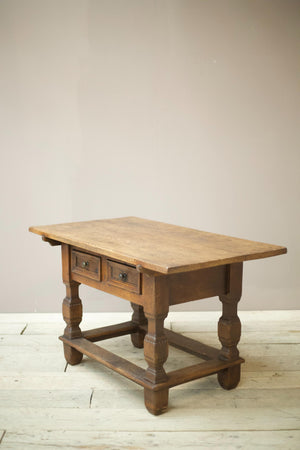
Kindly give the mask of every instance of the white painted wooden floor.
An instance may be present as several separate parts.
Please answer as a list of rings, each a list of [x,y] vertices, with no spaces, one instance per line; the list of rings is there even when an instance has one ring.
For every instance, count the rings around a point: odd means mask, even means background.
[[[79,366],[66,366],[61,343],[58,338],[65,326],[59,314],[1,314],[0,320],[0,449],[88,449],[133,450],[157,448],[161,450],[175,449],[250,449],[255,448],[300,449],[300,311],[271,311],[265,312],[239,312],[242,323],[242,338],[239,346],[241,355],[247,360],[243,366],[241,383],[235,391],[225,391],[219,387],[215,375],[170,389],[169,413],[156,417],[150,415],[144,407],[142,388],[86,357]],[[174,312],[169,314],[167,325],[175,330],[212,345],[219,345],[216,332],[219,313],[211,312],[184,313]],[[144,367],[143,351],[132,347],[129,335],[100,343],[102,345]],[[126,313],[85,314],[81,329],[87,329],[128,320],[130,315]],[[170,356],[165,366],[168,371],[196,362],[197,358],[170,347]]]

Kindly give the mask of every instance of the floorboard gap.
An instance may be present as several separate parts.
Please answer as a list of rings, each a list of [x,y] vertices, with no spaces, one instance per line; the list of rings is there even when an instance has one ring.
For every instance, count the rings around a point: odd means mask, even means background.
[[[20,335],[24,335],[23,334],[28,326],[28,325],[27,323],[21,332]]]
[[[7,430],[3,430],[5,431],[3,432],[1,437],[0,440],[0,446],[2,442]]]
[[[89,404],[89,408],[91,408],[91,405],[94,393],[94,388],[92,388],[92,391],[90,397]]]

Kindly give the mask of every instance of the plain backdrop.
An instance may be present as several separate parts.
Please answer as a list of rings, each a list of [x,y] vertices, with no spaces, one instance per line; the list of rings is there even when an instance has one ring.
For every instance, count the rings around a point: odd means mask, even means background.
[[[300,109],[299,80],[300,2],[295,0],[0,0],[1,214],[1,312],[60,312],[65,290],[61,280],[60,247],[53,248],[28,231],[28,226],[133,215],[243,238],[288,246],[288,255],[244,263],[244,290],[240,310],[299,309],[299,202],[300,198],[299,115]],[[130,306],[127,302],[86,287],[80,287],[85,311],[129,311]],[[209,299],[177,306],[172,309],[213,310],[220,307],[218,299]]]

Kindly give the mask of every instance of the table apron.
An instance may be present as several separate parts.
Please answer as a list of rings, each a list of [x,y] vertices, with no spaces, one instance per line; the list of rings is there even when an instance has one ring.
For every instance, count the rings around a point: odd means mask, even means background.
[[[169,284],[169,305],[173,305],[187,302],[216,296],[225,295],[228,289],[228,265],[197,270],[192,272],[188,272],[166,275],[168,286]],[[141,273],[141,294],[127,291],[117,286],[114,286],[106,282],[106,280],[98,281],[88,278],[83,275],[72,272],[72,280],[89,286],[140,305],[144,305],[145,294],[143,280],[145,275]]]

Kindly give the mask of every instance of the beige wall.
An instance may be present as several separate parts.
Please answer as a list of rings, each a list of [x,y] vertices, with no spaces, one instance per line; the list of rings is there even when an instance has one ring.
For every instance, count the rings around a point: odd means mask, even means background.
[[[288,245],[289,255],[245,263],[244,292],[241,309],[299,309],[299,59],[300,1],[285,0],[1,0],[0,4],[1,212],[1,311],[59,311],[64,292],[61,281],[59,248],[52,248],[27,231],[29,225],[134,215],[265,242]],[[125,301],[82,287],[81,294],[87,311],[105,311],[128,310],[129,306]],[[219,307],[218,300],[205,300],[184,305],[184,309],[214,309]]]

